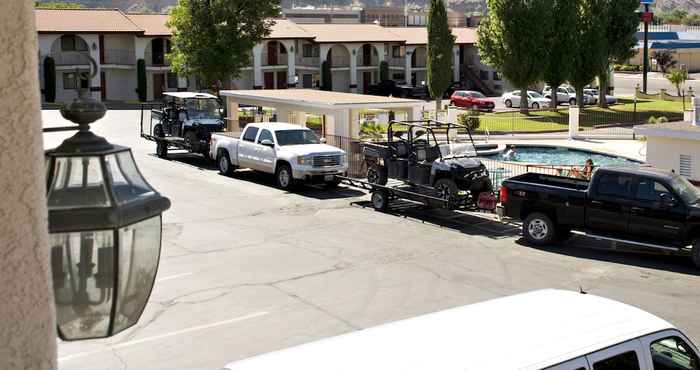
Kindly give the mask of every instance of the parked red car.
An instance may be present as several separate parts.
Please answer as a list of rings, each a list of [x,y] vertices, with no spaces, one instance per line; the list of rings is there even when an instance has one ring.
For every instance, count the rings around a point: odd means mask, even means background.
[[[475,109],[480,111],[491,112],[495,109],[495,104],[493,100],[489,99],[481,93],[477,91],[465,91],[461,90],[459,91],[455,91],[450,98],[451,105],[471,109]]]

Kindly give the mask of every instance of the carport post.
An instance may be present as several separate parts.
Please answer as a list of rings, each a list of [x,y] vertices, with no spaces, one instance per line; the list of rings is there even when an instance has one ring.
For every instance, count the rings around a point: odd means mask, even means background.
[[[228,117],[226,117],[227,129],[229,131],[233,131],[239,129],[239,104],[231,97],[226,97],[227,109],[227,113]]]
[[[569,107],[569,139],[576,139],[579,134],[580,107]]]

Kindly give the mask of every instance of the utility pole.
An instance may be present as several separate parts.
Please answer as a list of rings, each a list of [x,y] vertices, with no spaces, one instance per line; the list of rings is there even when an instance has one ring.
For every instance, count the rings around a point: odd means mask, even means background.
[[[654,0],[641,0],[641,4],[644,6],[644,10],[641,14],[641,19],[644,24],[644,32],[643,65],[643,84],[642,89],[645,94],[647,93],[647,76],[649,67],[648,42],[648,34],[649,24],[653,19],[653,14],[650,10],[650,6]]]

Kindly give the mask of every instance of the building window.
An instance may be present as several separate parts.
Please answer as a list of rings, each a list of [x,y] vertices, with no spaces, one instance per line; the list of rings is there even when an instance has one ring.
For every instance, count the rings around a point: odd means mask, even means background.
[[[61,51],[88,51],[87,43],[81,38],[74,35],[65,35],[61,37]]]
[[[480,79],[483,80],[489,80],[489,72],[484,70],[480,70]]]
[[[493,80],[496,81],[501,81],[502,79],[502,78],[499,72],[494,71],[493,74]]]
[[[394,45],[392,48],[392,57],[395,58],[401,58],[405,57],[405,47],[400,45]]]
[[[177,74],[172,72],[168,72],[167,77],[167,87],[170,88],[177,88],[178,86],[178,78]]]
[[[303,57],[306,58],[319,57],[320,53],[320,51],[318,45],[308,44],[304,44],[303,47]]]
[[[68,90],[76,90],[79,86],[84,89],[88,88],[88,81],[83,79],[79,79],[75,72],[70,72],[66,73],[63,73],[62,77],[63,79],[63,89]],[[80,85],[78,85],[78,81],[80,81]]]

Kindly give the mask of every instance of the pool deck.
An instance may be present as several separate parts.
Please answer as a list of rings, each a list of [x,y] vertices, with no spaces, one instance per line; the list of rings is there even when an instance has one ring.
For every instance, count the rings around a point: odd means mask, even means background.
[[[525,139],[500,137],[498,138],[492,138],[488,142],[494,144],[511,144],[527,146],[554,146],[588,150],[605,154],[611,154],[635,160],[642,161],[646,161],[646,142],[638,140],[619,140],[597,139],[588,139],[584,140],[580,139],[575,140],[567,139],[537,139],[529,138]]]

